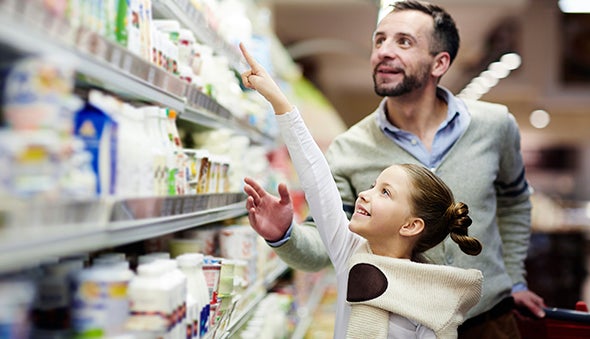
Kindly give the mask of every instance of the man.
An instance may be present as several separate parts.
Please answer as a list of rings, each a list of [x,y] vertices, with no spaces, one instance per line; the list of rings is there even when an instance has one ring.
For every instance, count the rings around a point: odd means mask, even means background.
[[[459,338],[519,338],[518,328],[511,310],[514,304],[528,308],[535,315],[543,317],[544,300],[526,288],[524,263],[530,238],[530,190],[524,175],[524,167],[520,150],[520,137],[517,123],[505,106],[477,101],[462,101],[438,84],[456,56],[459,45],[458,31],[451,16],[436,5],[411,0],[394,3],[392,11],[380,21],[374,34],[371,60],[375,92],[384,98],[375,111],[334,140],[326,155],[343,200],[345,211],[352,213],[358,192],[368,189],[379,172],[393,163],[418,163],[430,168],[452,189],[456,199],[468,204],[473,221],[469,234],[483,242],[483,252],[477,257],[466,256],[446,241],[425,253],[433,263],[480,269],[485,275],[481,300],[467,315],[468,319],[459,330]],[[278,199],[274,213],[265,217],[258,216],[254,226],[284,261],[294,268],[304,270],[318,270],[328,265],[329,259],[313,224],[293,225],[291,219],[280,218],[292,206]]]

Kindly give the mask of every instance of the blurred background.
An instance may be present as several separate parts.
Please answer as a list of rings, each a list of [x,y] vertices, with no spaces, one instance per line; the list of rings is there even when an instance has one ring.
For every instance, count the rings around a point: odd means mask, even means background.
[[[522,145],[527,161],[529,178],[540,191],[567,199],[586,200],[590,198],[590,179],[588,175],[588,155],[590,119],[588,109],[590,101],[590,18],[588,13],[565,13],[561,11],[557,0],[434,0],[452,14],[459,28],[461,45],[457,58],[449,71],[442,79],[442,85],[458,94],[506,53],[517,53],[521,58],[521,65],[481,94],[481,99],[506,104],[518,120],[522,133]],[[351,126],[374,109],[381,99],[374,94],[369,63],[371,39],[381,4],[377,1],[359,0],[320,0],[316,1],[294,0],[267,1],[273,13],[273,23],[278,37],[305,74],[323,93],[347,126]],[[588,6],[588,1],[579,0],[571,2]]]

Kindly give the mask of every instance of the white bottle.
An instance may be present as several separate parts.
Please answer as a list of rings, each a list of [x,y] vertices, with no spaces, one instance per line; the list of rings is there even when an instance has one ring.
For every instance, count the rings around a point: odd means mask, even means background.
[[[188,253],[178,256],[176,259],[180,269],[185,275],[187,280],[187,311],[189,307],[188,303],[192,302],[191,311],[193,317],[190,322],[190,327],[192,330],[192,338],[202,338],[206,332],[207,328],[201,328],[200,324],[208,322],[207,315],[202,312],[208,304],[208,299],[202,297],[204,296],[203,291],[208,293],[206,285],[203,285],[204,281],[204,277],[202,274],[202,269],[199,269],[200,265],[202,268],[202,254],[192,253]]]
[[[153,262],[164,266],[164,273],[162,277],[163,284],[170,293],[170,297],[169,312],[171,321],[169,325],[171,329],[170,334],[171,338],[185,338],[186,320],[186,296],[187,284],[185,275],[179,270],[176,260],[170,259],[160,259]]]
[[[133,171],[138,180],[135,180],[135,185],[137,185],[137,196],[144,197],[153,196],[154,189],[153,170],[153,165],[155,161],[155,155],[152,151],[152,141],[149,137],[145,128],[146,115],[144,110],[140,108],[136,108],[130,105],[125,105],[125,108],[130,116],[132,123],[132,140],[134,140],[134,158]]]
[[[123,160],[126,164],[124,180],[128,191],[126,195],[132,197],[136,197],[140,195],[140,179],[141,175],[139,170],[141,161],[140,159],[144,156],[143,152],[139,152],[138,150],[143,149],[143,140],[140,141],[138,135],[138,120],[135,114],[135,109],[125,102],[122,106],[122,111],[121,113],[125,118],[127,122],[125,131],[126,135],[126,141],[128,144],[126,147],[126,152],[120,156],[126,158]]]
[[[79,271],[73,278],[73,299],[71,311],[72,321],[72,327],[76,335],[84,337],[91,334],[99,333],[106,337],[119,335],[124,332],[125,323],[129,314],[128,285],[133,277],[133,272],[125,267],[122,262],[111,264],[103,264]]]
[[[203,270],[204,260],[204,254],[198,253],[195,257],[197,264],[196,270],[197,272],[196,276],[197,278],[199,289],[199,300],[202,302],[202,306],[200,314],[201,324],[201,337],[208,333],[209,329],[210,320],[211,314],[210,306],[211,300],[209,296],[209,290],[206,278]]]
[[[129,331],[149,335],[152,337],[164,337],[167,330],[167,319],[162,315],[166,315],[168,311],[168,301],[169,297],[166,291],[162,285],[162,276],[164,272],[164,266],[151,262],[137,266],[137,276],[134,277],[129,284],[128,293],[130,305],[130,315],[127,320],[125,328]]]
[[[160,108],[156,106],[149,106],[143,108],[145,116],[144,125],[145,132],[149,141],[149,148],[152,155],[152,161],[150,174],[153,182],[153,190],[152,195],[157,196],[166,195],[166,187],[165,174],[167,170],[166,161],[166,150],[162,141],[159,140],[160,136],[158,114]]]
[[[108,95],[102,94],[102,100],[104,100],[105,110],[111,115],[117,123],[118,127],[117,134],[117,148],[115,174],[115,195],[122,198],[133,197],[133,178],[131,178],[133,170],[132,168],[134,161],[132,135],[130,131],[132,126],[132,122],[129,116],[123,108],[123,103],[117,99]]]

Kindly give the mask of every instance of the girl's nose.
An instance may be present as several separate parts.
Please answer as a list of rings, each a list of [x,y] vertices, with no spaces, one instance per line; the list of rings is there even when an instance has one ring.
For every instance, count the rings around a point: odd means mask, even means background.
[[[366,190],[359,193],[359,198],[364,201],[367,201],[369,193],[368,195],[368,192],[370,191]]]

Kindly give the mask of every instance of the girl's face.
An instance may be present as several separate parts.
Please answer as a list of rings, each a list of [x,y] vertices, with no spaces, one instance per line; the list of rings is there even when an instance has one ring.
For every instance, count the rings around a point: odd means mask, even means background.
[[[355,205],[355,211],[350,221],[349,228],[352,232],[356,233],[370,241],[383,241],[399,235],[399,231],[402,225],[410,222],[412,215],[410,201],[410,194],[412,186],[406,173],[402,167],[394,165],[386,169],[380,174],[372,188],[360,193]]]

